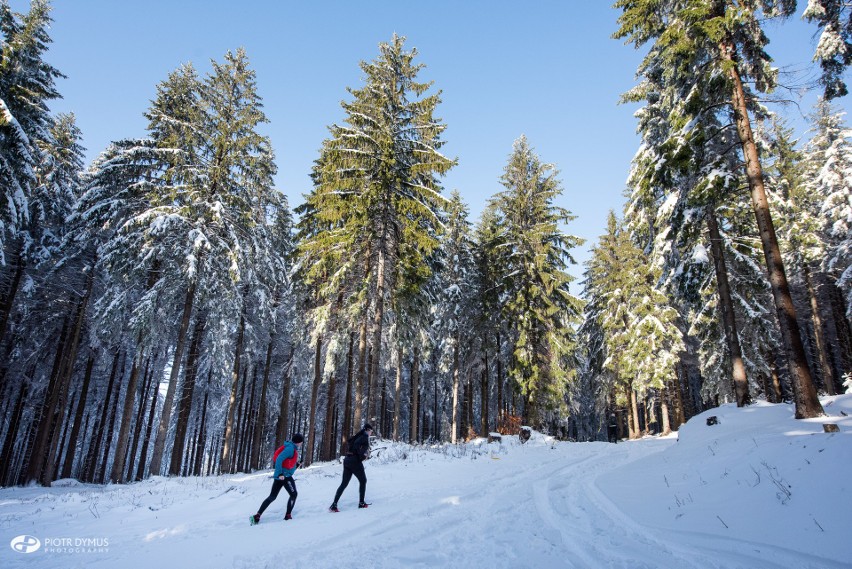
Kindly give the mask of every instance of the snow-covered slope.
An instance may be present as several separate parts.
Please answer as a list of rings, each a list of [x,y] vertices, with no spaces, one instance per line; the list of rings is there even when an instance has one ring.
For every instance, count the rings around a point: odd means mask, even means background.
[[[741,410],[729,405],[703,414],[682,427],[678,437],[652,438],[618,444],[557,442],[538,434],[522,446],[514,436],[490,445],[482,440],[455,447],[417,448],[387,444],[367,465],[369,509],[357,510],[357,482],[353,480],[340,503],[341,513],[326,512],[340,479],[340,464],[320,464],[296,473],[299,496],[292,521],[282,521],[286,495],[283,491],[258,526],[250,527],[247,520],[270,491],[269,471],[246,475],[175,479],[157,478],[133,485],[97,487],[62,481],[51,488],[0,489],[0,567],[53,568],[59,567],[187,569],[191,568],[456,567],[469,569],[502,567],[703,568],[842,568],[852,564],[852,495],[852,394],[823,400],[829,418],[795,422],[791,406],[759,404]],[[841,433],[823,434],[822,422],[838,423]],[[718,417],[718,425],[705,424],[710,414]]]

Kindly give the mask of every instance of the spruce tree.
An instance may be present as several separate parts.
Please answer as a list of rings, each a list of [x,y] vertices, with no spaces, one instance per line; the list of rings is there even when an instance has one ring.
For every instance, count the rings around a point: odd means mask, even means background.
[[[581,239],[565,233],[560,225],[574,219],[569,211],[554,204],[562,191],[555,166],[542,162],[522,135],[515,143],[501,179],[504,190],[493,198],[501,215],[504,246],[502,266],[507,271],[503,278],[507,300],[505,308],[511,328],[512,358],[510,374],[525,399],[525,416],[536,425],[545,419],[545,411],[561,408],[565,384],[571,375],[564,362],[572,350],[574,340],[572,326],[580,314],[581,302],[569,292],[569,284],[573,279],[566,271],[568,264],[572,262],[571,249],[583,243]]]
[[[51,22],[49,1],[45,0],[32,0],[29,13],[21,14],[12,11],[7,0],[1,0],[0,5],[0,344],[4,340],[7,326],[26,267],[31,261],[25,245],[34,241],[26,232],[38,229],[29,218],[31,204],[38,182],[37,173],[42,165],[42,149],[53,144],[51,129],[55,123],[49,111],[48,102],[60,97],[55,85],[55,80],[64,76],[43,59],[51,41],[48,31]]]
[[[439,153],[443,142],[440,137],[446,127],[434,114],[440,101],[440,92],[426,96],[431,84],[418,82],[416,78],[423,66],[414,62],[417,50],[404,50],[405,38],[394,35],[390,42],[379,44],[380,56],[372,62],[362,62],[361,67],[365,75],[365,87],[350,90],[352,101],[341,103],[346,115],[344,124],[330,127],[331,137],[325,141],[315,177],[318,194],[340,204],[348,203],[348,215],[339,222],[341,228],[340,243],[364,243],[370,256],[367,276],[372,317],[371,367],[369,373],[368,418],[378,417],[378,377],[383,361],[382,345],[385,327],[385,308],[394,288],[393,278],[403,278],[411,282],[423,280],[429,273],[427,260],[437,247],[442,208],[445,204],[439,180],[456,162]],[[334,204],[333,209],[344,210]]]
[[[502,373],[491,373],[502,369],[502,339],[506,335],[501,333],[504,327],[501,291],[501,277],[507,273],[499,264],[502,258],[501,249],[502,244],[500,220],[496,205],[492,202],[487,204],[475,228],[474,234],[475,290],[475,301],[477,305],[475,329],[478,335],[482,361],[483,390],[482,417],[482,435],[495,428],[501,419],[503,396]],[[491,390],[496,392],[494,415],[489,414]],[[490,383],[493,376],[495,383]]]
[[[592,252],[592,257],[587,266],[586,293],[589,300],[589,314],[596,322],[600,336],[601,371],[608,372],[621,399],[620,404],[627,404],[644,395],[651,389],[662,390],[675,374],[680,352],[684,347],[682,333],[677,327],[678,313],[669,303],[667,296],[658,288],[660,273],[648,260],[647,256],[632,242],[630,235],[619,226],[614,214],[610,211],[606,233]],[[638,424],[634,405],[632,433],[638,436]]]
[[[460,431],[461,407],[461,381],[464,376],[465,363],[470,354],[473,335],[469,334],[474,320],[474,265],[468,211],[458,192],[454,191],[451,195],[447,211],[446,233],[443,240],[442,252],[444,267],[440,275],[442,290],[436,306],[438,326],[442,338],[441,347],[444,361],[442,368],[448,371],[452,388],[450,426],[450,437],[452,444],[468,436]]]

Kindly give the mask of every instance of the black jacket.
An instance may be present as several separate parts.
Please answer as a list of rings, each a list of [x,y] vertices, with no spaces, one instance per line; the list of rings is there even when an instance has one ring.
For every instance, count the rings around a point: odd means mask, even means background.
[[[363,430],[362,430],[349,440],[347,456],[352,456],[361,461],[368,460],[370,452],[369,435]]]

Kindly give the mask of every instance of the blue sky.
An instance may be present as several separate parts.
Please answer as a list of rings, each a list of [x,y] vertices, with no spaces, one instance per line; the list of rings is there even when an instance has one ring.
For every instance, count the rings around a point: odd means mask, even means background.
[[[640,53],[612,37],[618,14],[609,0],[477,1],[339,1],[103,0],[54,0],[53,44],[47,59],[68,77],[57,84],[64,99],[51,105],[54,111],[75,112],[91,160],[113,140],[145,135],[145,113],[160,81],[181,64],[190,61],[204,74],[212,58],[220,62],[227,51],[244,47],[257,74],[258,86],[270,122],[263,131],[271,138],[279,170],[275,183],[295,207],[310,189],[309,170],[330,124],[343,119],[339,102],[347,97],[346,88],[361,86],[359,61],[375,59],[379,42],[389,41],[393,33],[408,37],[407,46],[418,48],[419,62],[427,65],[420,77],[432,81],[443,97],[437,114],[446,124],[444,153],[460,161],[444,180],[447,192],[457,188],[470,207],[474,222],[490,196],[501,189],[498,179],[516,138],[524,133],[541,158],[558,166],[564,192],[559,204],[578,216],[566,230],[587,239],[587,245],[574,253],[580,264],[588,259],[588,248],[604,230],[608,210],[622,211],[624,183],[637,146],[635,105],[618,105],[619,95],[633,86]],[[798,71],[785,80],[799,85],[807,79],[813,50],[813,28],[794,17],[792,22],[766,30],[773,41],[768,50],[780,66]],[[802,132],[802,113],[810,112],[813,96],[785,112]],[[15,11],[25,11],[29,3],[23,0],[11,0]],[[578,265],[570,271],[578,278],[583,270]]]

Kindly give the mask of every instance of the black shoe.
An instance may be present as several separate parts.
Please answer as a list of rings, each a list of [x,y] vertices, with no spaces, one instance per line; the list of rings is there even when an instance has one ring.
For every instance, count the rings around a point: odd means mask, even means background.
[[[367,508],[370,504],[364,502],[360,502],[362,503],[359,503],[358,508]]]
[[[332,504],[329,508],[329,512],[336,513],[340,512],[336,504]]]
[[[288,513],[286,514],[285,515],[284,520],[290,520],[292,519],[292,515]]]
[[[258,524],[260,520],[260,516],[259,514],[255,514],[255,515],[250,516],[250,525],[256,525]]]

